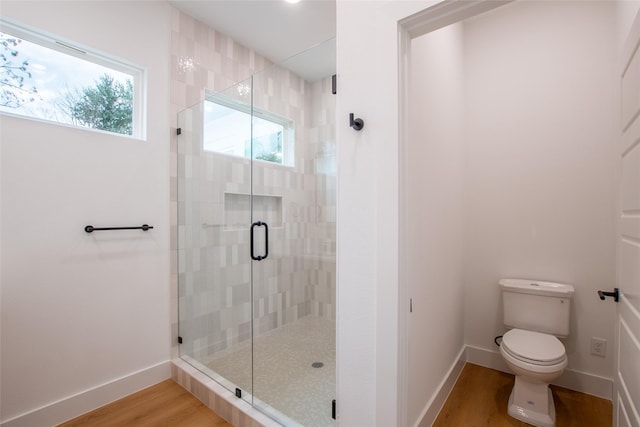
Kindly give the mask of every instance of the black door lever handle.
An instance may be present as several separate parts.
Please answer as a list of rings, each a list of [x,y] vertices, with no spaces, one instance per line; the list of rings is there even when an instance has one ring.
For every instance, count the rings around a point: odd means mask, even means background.
[[[599,290],[597,292],[598,295],[601,300],[605,300],[606,297],[613,297],[615,302],[619,302],[619,288],[614,288],[614,292],[610,292]]]

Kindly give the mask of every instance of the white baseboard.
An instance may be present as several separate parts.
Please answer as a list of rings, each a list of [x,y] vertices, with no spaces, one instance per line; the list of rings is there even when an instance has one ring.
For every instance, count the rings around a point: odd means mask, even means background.
[[[171,378],[171,364],[169,360],[113,380],[103,384],[65,398],[4,421],[0,425],[4,427],[45,427],[55,425],[71,419],[128,395],[165,380]]]
[[[508,373],[511,373],[503,358],[499,352],[467,345],[466,348],[466,361],[477,365]]]
[[[613,394],[613,379],[574,370],[566,369],[560,378],[553,382],[553,384],[566,388],[610,400],[612,400]],[[511,373],[499,352],[467,345],[466,348],[466,361],[475,364],[504,372]]]
[[[432,425],[446,401],[458,378],[464,366],[466,358],[465,353],[465,347],[463,347],[448,371],[439,385],[438,388],[426,406],[414,427],[427,427]]]

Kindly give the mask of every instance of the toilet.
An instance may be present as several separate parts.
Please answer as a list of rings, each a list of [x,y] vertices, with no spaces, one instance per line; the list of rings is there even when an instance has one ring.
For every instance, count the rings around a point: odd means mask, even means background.
[[[501,289],[503,305],[503,323],[510,330],[503,335],[500,345],[500,352],[510,370],[516,375],[515,384],[509,398],[508,407],[508,414],[517,419],[535,426],[544,427],[552,427],[556,425],[555,407],[549,384],[560,376],[567,365],[566,349],[558,338],[565,338],[569,335],[570,304],[574,289],[571,285],[522,279],[503,279],[498,282]]]

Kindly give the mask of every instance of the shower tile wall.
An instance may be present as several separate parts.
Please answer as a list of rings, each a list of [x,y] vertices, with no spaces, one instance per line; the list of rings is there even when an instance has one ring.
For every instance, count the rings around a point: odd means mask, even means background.
[[[270,62],[252,50],[237,43],[232,39],[212,29],[205,24],[173,8],[171,27],[171,117],[177,117],[178,113],[204,99],[206,89],[214,91],[221,91],[249,77],[255,72],[268,66]],[[178,223],[177,167],[178,161],[177,136],[174,128],[171,133],[170,181],[171,245],[172,256],[171,261],[171,323],[173,343],[172,358],[179,357],[178,336]]]
[[[334,132],[335,102],[330,79],[308,83],[283,68],[272,67],[254,78],[255,106],[294,120],[296,125],[295,169],[261,162],[254,169],[254,193],[262,196],[254,201],[254,211],[270,211],[270,257],[258,264],[254,285],[256,332],[262,333],[310,314],[335,320],[335,165],[335,137]],[[182,133],[179,147],[175,135],[172,142],[172,208],[180,214],[172,219],[172,248],[181,262],[172,265],[172,286],[177,296],[178,273],[182,282],[180,300],[181,329],[189,328],[193,336],[184,350],[198,360],[250,338],[249,233],[248,195],[250,191],[249,161],[203,152],[201,144],[188,145],[183,141],[201,141],[201,136]],[[192,105],[196,105],[181,118],[187,121],[200,120],[205,89],[218,92],[270,65],[266,59],[181,12],[174,11],[172,33],[172,107],[175,114]],[[176,163],[184,179],[178,187]],[[184,247],[177,253],[177,233]],[[177,317],[172,326],[177,338]],[[244,230],[237,228],[238,222],[245,224]],[[229,216],[230,210],[234,211],[234,220]]]

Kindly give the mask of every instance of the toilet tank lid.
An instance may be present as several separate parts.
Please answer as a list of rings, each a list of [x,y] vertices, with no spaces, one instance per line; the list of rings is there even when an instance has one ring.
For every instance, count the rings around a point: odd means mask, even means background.
[[[500,287],[504,290],[515,292],[539,295],[555,296],[561,298],[570,298],[574,292],[574,288],[572,285],[559,283],[549,282],[527,279],[501,279],[499,282]]]

